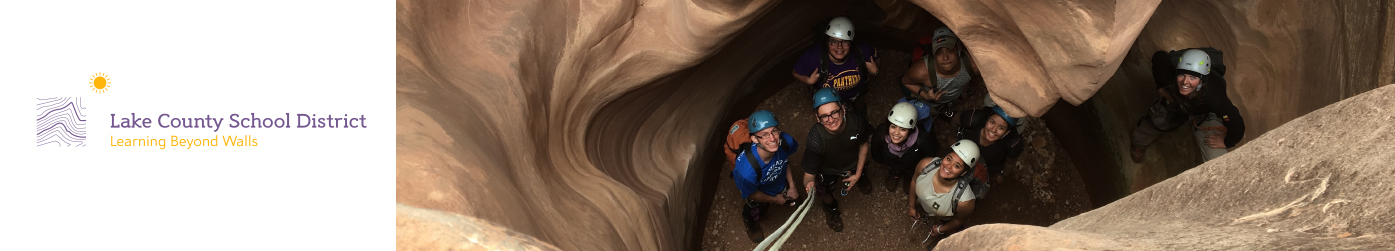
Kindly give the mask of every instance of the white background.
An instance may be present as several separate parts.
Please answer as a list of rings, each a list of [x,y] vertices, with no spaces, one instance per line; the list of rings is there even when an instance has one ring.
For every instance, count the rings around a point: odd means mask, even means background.
[[[386,250],[394,248],[394,42],[394,2],[187,1],[135,3],[116,1],[3,1],[0,10],[0,114],[0,250],[71,250],[75,249],[126,250]],[[154,119],[163,112],[179,117],[226,117],[232,113],[263,116],[301,113],[366,115],[366,129],[269,128],[254,129],[230,128],[226,119],[221,130],[173,128],[128,129],[110,128],[110,114],[129,117],[131,112]],[[88,117],[86,148],[35,147],[37,97],[83,96]],[[196,147],[192,149],[147,147],[111,147],[109,136],[133,138],[203,137],[246,134],[258,138],[258,147]],[[109,91],[99,94],[92,91],[88,80],[99,71],[110,77]]]

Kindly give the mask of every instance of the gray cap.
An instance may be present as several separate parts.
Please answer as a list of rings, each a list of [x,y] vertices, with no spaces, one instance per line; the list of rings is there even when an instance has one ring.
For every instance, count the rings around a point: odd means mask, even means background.
[[[942,27],[937,29],[933,32],[932,41],[932,51],[928,52],[928,53],[932,54],[936,52],[941,48],[957,48],[959,43],[959,39],[954,34],[951,30],[946,27]]]

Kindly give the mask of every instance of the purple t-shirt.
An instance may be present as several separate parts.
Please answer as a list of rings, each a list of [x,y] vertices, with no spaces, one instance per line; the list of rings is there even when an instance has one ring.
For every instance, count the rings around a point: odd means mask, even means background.
[[[814,83],[819,85],[819,88],[825,88],[832,87],[839,91],[840,96],[845,98],[857,96],[859,89],[856,88],[866,77],[856,70],[862,64],[854,58],[849,58],[841,65],[833,63],[830,59],[829,66],[829,71],[830,75],[825,83]],[[820,68],[820,57],[828,57],[822,52],[827,48],[827,43],[816,43],[807,49],[796,62],[793,69],[797,74],[808,76]],[[863,60],[868,60],[868,62],[875,62],[878,57],[875,50],[867,43],[860,41],[854,41],[861,54]],[[849,52],[847,56],[851,57],[853,53]]]

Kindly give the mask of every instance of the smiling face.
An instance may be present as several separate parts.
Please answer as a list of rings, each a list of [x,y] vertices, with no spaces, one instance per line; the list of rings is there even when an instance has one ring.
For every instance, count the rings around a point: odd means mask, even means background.
[[[841,61],[845,60],[848,53],[850,47],[851,41],[844,40],[832,37],[829,36],[827,46],[828,44],[828,51],[833,60],[837,61]]]
[[[985,142],[979,142],[985,144],[995,142],[1003,138],[1007,132],[1009,124],[1000,116],[991,115],[984,127],[981,131],[980,134]]]
[[[954,179],[960,177],[964,172],[966,167],[964,161],[960,159],[957,153],[951,152],[945,157],[941,163],[939,172],[938,173],[939,177],[945,179]]]
[[[941,48],[935,51],[936,68],[938,72],[944,74],[956,72],[959,65],[959,62],[958,48],[947,48]]]
[[[893,124],[888,127],[888,135],[891,139],[893,144],[901,144],[905,142],[908,136],[912,129],[907,128],[903,128],[899,126]]]
[[[1186,73],[1182,73],[1177,75],[1177,85],[1179,93],[1184,96],[1191,95],[1197,88],[1200,84],[1201,80],[1198,76]]]
[[[844,120],[845,111],[842,108],[837,102],[831,102],[822,105],[817,108],[816,111],[818,122],[824,126],[829,132],[836,132],[841,128],[841,124]]]
[[[781,132],[775,127],[770,127],[752,134],[752,141],[758,144],[759,148],[768,152],[776,152],[779,148],[781,137]]]

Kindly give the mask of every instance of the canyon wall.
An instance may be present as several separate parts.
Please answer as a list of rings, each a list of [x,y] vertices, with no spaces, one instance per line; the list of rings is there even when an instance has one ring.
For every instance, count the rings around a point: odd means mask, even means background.
[[[1329,83],[1332,77],[1355,84],[1360,77],[1389,82],[1389,56],[1356,55],[1357,48],[1372,48],[1364,39],[1336,40],[1344,49],[1340,56],[1315,58],[1337,63],[1373,61],[1376,65],[1334,66],[1338,73],[1318,74],[1307,53],[1284,54],[1318,48],[1325,40],[1305,38],[1382,29],[1365,26],[1307,27],[1304,20],[1264,20],[1281,14],[1246,17],[1262,4],[1224,1],[1212,14],[1176,11],[1182,6],[1207,4],[1211,2],[1107,1],[891,1],[431,1],[399,0],[396,5],[397,133],[396,199],[399,204],[398,243],[409,246],[443,230],[402,217],[417,210],[457,215],[501,226],[566,250],[676,250],[692,245],[704,182],[719,164],[710,159],[716,148],[707,145],[735,113],[749,112],[741,101],[759,97],[759,92],[784,87],[758,85],[767,71],[788,72],[788,58],[818,39],[814,28],[818,20],[837,15],[852,15],[860,29],[872,30],[878,47],[909,46],[909,39],[929,29],[934,18],[955,29],[977,61],[992,96],[1016,115],[1043,115],[1059,98],[1078,105],[1110,87],[1116,72],[1133,72],[1128,59],[1137,51],[1208,43],[1235,54],[1231,96],[1252,117],[1254,104],[1295,98],[1314,87],[1294,89],[1270,83]],[[1183,27],[1202,30],[1199,41],[1170,39],[1167,32],[1149,33],[1157,15],[1183,20],[1194,15],[1227,21],[1222,24]],[[1324,104],[1359,93],[1354,85],[1317,101],[1280,107],[1274,119],[1256,115],[1255,135]],[[1267,24],[1296,30],[1288,33],[1247,32],[1249,26]],[[1341,16],[1363,24],[1389,20],[1383,13],[1374,19],[1361,14]],[[928,17],[908,6],[919,6],[935,17]],[[1131,90],[1115,90],[1124,98]],[[1282,6],[1284,10],[1312,11]]]
[[[1245,119],[1246,131],[1240,146],[1291,120],[1334,102],[1392,83],[1392,71],[1395,67],[1395,18],[1389,15],[1395,7],[1390,1],[1367,0],[1363,1],[1165,1],[1160,4],[1113,76],[1084,107],[1097,115],[1103,137],[1088,146],[1068,150],[1105,158],[1125,181],[1123,190],[1137,191],[1198,165],[1202,162],[1188,129],[1165,134],[1149,148],[1146,160],[1139,164],[1133,164],[1128,155],[1130,132],[1156,96],[1150,60],[1153,52],[1198,47],[1214,47],[1225,52],[1227,94]]]
[[[935,250],[1044,250],[1067,249],[1111,250],[1387,250],[1395,247],[1395,186],[1388,182],[1395,172],[1389,164],[1395,161],[1395,109],[1395,86],[1385,86],[1314,111],[1271,130],[1237,150],[1105,206],[1046,227],[994,224],[973,227],[943,240]]]

